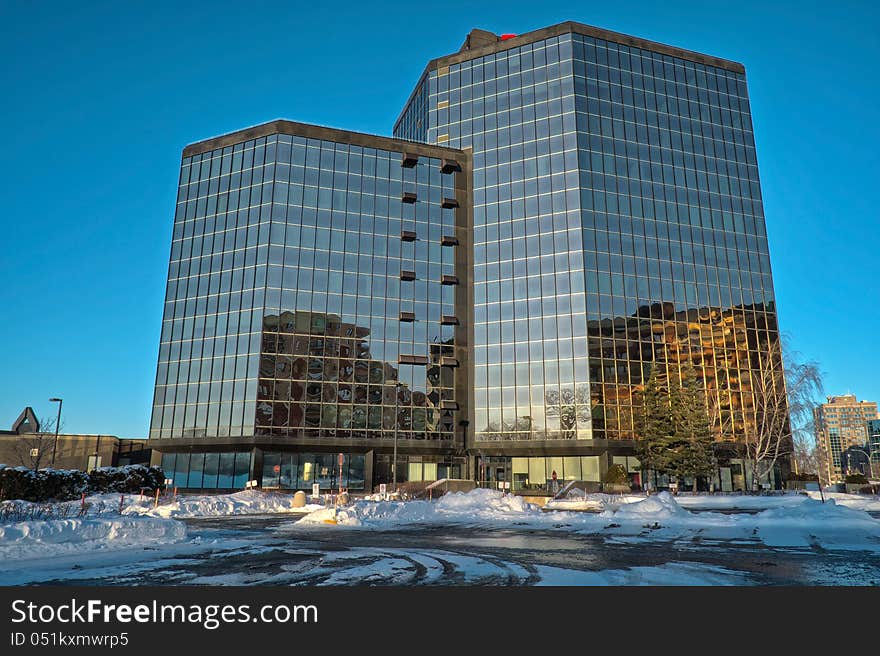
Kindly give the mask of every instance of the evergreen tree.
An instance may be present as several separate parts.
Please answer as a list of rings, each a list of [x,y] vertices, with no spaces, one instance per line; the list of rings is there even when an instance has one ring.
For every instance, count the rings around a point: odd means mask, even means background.
[[[680,479],[690,476],[693,480],[693,491],[697,492],[697,477],[702,476],[710,476],[714,474],[717,464],[708,413],[704,397],[700,387],[700,377],[689,361],[682,370],[682,383],[672,382],[669,387],[669,402],[672,428],[667,445],[667,454],[666,471]]]
[[[665,473],[668,465],[669,436],[673,433],[673,423],[668,392],[659,379],[657,367],[655,365],[646,383],[641,411],[637,416],[636,429],[637,437],[636,454],[640,462],[642,474],[645,478],[651,472]]]

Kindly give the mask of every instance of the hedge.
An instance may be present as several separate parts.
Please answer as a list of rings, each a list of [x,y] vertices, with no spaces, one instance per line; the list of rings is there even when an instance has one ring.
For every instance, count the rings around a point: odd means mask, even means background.
[[[107,467],[98,469],[88,473],[78,470],[66,470],[44,469],[36,471],[23,467],[8,467],[0,464],[0,500],[8,500],[15,499],[36,502],[53,501],[65,501],[78,498],[83,493],[91,494],[111,492],[130,493],[138,493],[143,487],[154,491],[164,483],[165,477],[160,468],[141,465],[131,465],[123,467]]]

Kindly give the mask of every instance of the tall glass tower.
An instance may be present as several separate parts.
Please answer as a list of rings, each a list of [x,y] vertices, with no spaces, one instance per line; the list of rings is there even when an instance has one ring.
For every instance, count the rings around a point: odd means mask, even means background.
[[[480,475],[489,480],[512,481],[514,489],[545,488],[558,479],[598,480],[611,464],[621,464],[637,479],[638,464],[631,454],[642,385],[653,370],[664,379],[681,377],[682,368],[693,365],[701,376],[719,441],[736,443],[758,422],[752,384],[774,355],[778,336],[771,271],[744,68],[740,64],[575,23],[565,23],[515,37],[473,30],[458,53],[430,61],[395,126],[394,136],[474,151],[474,323],[475,419],[471,451],[479,457]],[[720,469],[717,484],[725,489],[741,486],[746,466],[733,450]]]

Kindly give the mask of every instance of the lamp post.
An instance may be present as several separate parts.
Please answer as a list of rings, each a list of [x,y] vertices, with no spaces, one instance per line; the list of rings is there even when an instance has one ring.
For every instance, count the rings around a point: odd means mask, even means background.
[[[57,449],[57,444],[60,427],[61,411],[62,411],[63,399],[54,397],[49,399],[49,401],[58,403],[58,409],[56,421],[54,441],[53,443],[52,464],[54,469]]]

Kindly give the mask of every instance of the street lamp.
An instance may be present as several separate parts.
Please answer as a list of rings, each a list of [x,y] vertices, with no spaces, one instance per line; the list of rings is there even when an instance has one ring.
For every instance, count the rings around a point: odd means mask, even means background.
[[[59,404],[58,409],[56,421],[54,443],[53,442],[52,465],[54,469],[56,456],[58,436],[59,434],[61,414],[63,402],[63,399],[54,397],[49,399],[50,402],[55,402]]]

